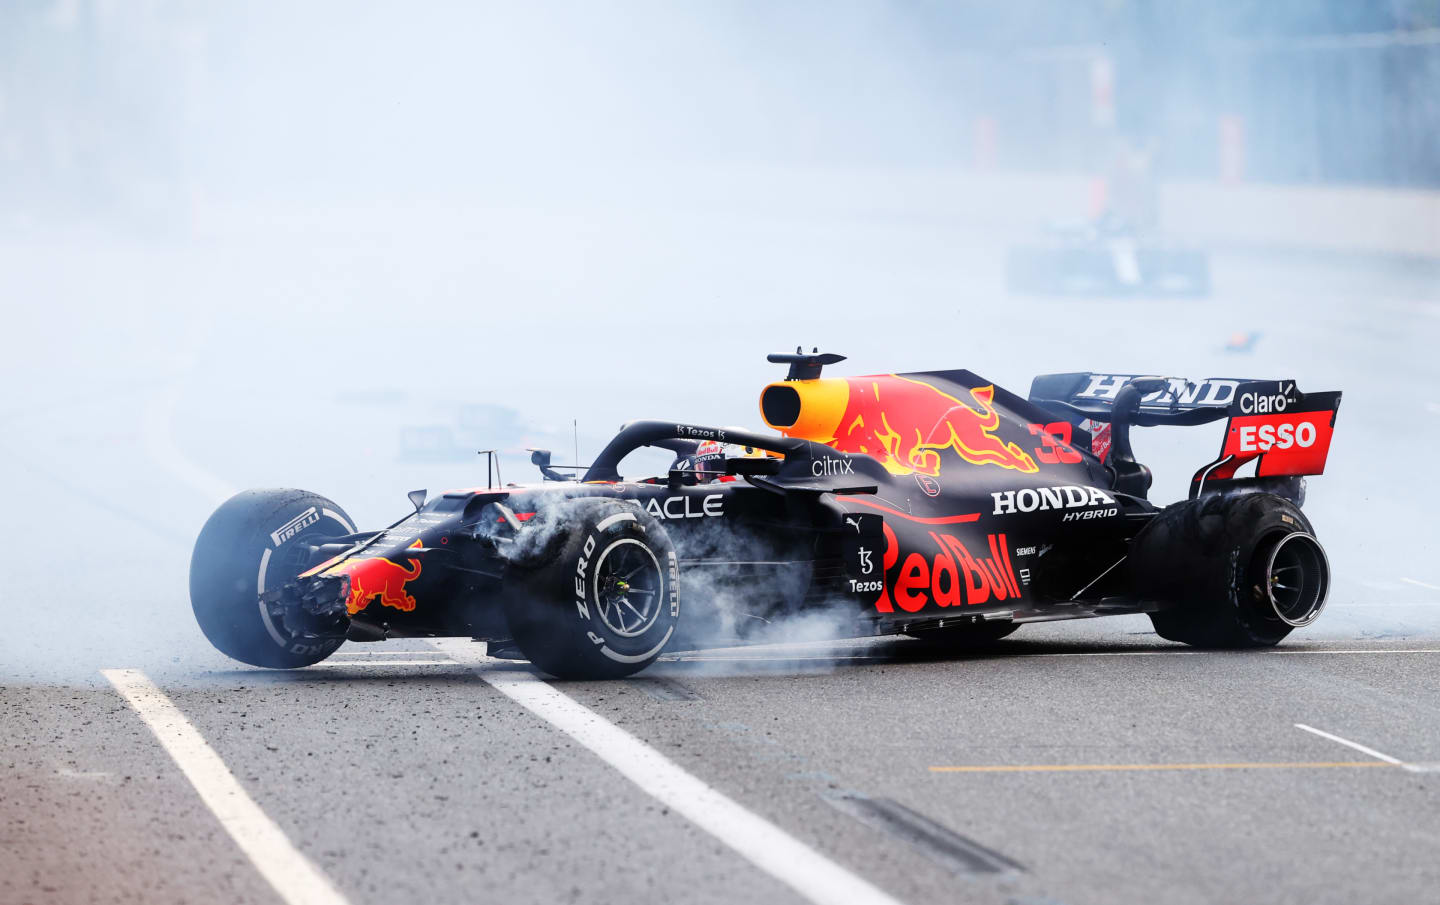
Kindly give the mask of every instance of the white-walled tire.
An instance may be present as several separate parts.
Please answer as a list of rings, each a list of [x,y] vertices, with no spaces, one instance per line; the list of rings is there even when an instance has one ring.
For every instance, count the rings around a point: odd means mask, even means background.
[[[566,504],[563,516],[530,529],[564,531],[563,542],[554,546],[555,554],[541,563],[511,564],[503,606],[516,647],[538,668],[560,678],[617,678],[637,672],[655,660],[674,634],[680,615],[678,563],[672,543],[658,521],[635,507],[616,500],[588,498]]]
[[[302,637],[289,628],[274,607],[262,602],[259,595],[284,585],[313,564],[303,541],[355,533],[352,520],[337,504],[317,494],[291,488],[242,491],[221,505],[202,528],[192,555],[189,580],[192,605],[199,627],[215,647],[229,657],[251,665],[272,668],[298,668],[323,660],[343,643],[343,636],[328,638]]]

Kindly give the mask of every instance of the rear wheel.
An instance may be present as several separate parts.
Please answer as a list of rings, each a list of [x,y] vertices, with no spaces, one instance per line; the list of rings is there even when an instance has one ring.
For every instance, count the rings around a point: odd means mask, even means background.
[[[1236,495],[1213,495],[1167,507],[1136,539],[1131,550],[1136,586],[1141,596],[1168,605],[1150,617],[1160,637],[1197,646],[1231,648],[1274,646],[1294,629],[1312,623],[1325,604],[1329,582],[1328,563],[1307,519],[1291,501],[1265,492]]]
[[[251,665],[272,668],[297,668],[323,660],[343,643],[343,631],[333,637],[316,637],[310,628],[287,624],[282,607],[261,601],[261,595],[290,581],[313,564],[310,544],[321,538],[354,534],[353,522],[337,504],[317,494],[291,489],[244,490],[221,505],[202,528],[192,555],[189,580],[192,606],[201,630],[216,648],[229,657]]]
[[[564,531],[560,544],[539,546],[556,551],[543,562],[512,562],[503,603],[507,620],[517,648],[537,667],[559,678],[618,678],[638,671],[653,662],[674,634],[679,617],[678,560],[667,534],[657,521],[635,507],[615,500],[590,498],[568,502],[560,513],[527,527],[527,531]]]

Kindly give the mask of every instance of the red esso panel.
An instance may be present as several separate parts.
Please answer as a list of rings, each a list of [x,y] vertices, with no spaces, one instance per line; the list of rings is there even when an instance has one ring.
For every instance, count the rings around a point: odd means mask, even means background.
[[[1257,476],[1298,475],[1315,475],[1323,472],[1333,432],[1331,424],[1333,411],[1320,411],[1231,417],[1223,453],[1245,461],[1263,455],[1257,470]]]

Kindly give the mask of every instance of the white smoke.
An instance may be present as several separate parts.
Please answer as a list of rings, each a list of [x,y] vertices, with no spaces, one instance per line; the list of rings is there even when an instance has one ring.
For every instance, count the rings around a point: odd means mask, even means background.
[[[1423,477],[1439,435],[1440,284],[1433,179],[1435,49],[1418,6],[1413,34],[1387,4],[1218,4],[1216,33],[1187,34],[1182,49],[1228,61],[1225,79],[1178,84],[1140,56],[1094,66],[1105,47],[1164,52],[1138,32],[1130,5],[817,3],[597,4],[345,4],[61,3],[0,6],[0,297],[8,302],[0,429],[0,554],[14,600],[0,665],[34,677],[92,677],[98,665],[221,663],[192,623],[185,580],[191,543],[216,503],[167,449],[231,487],[304,486],[340,502],[362,528],[393,522],[410,487],[463,488],[483,483],[483,460],[394,461],[401,429],[453,421],[421,400],[503,406],[560,449],[578,419],[582,451],[605,440],[599,426],[672,413],[697,424],[755,423],[755,394],[776,374],[762,356],[800,342],[849,355],[843,374],[966,367],[1021,394],[1034,374],[1070,370],[1297,379],[1302,390],[1345,390],[1327,475],[1310,480],[1306,510],[1333,559],[1336,599],[1309,634],[1409,633],[1434,624],[1436,573],[1427,513],[1440,509],[1440,485]],[[1121,119],[1139,89],[1175,131],[1157,161],[1161,227],[1209,252],[1215,287],[1209,299],[1014,297],[1006,290],[1005,251],[1034,240],[1049,219],[1084,219],[1104,147],[1084,140],[1109,111]],[[1138,457],[1156,470],[1156,501],[1183,498],[1191,473],[1221,447],[1218,427],[1136,431]],[[1351,52],[1341,37],[1284,45],[1288,35],[1333,34],[1346,16],[1364,19],[1377,47]],[[1351,66],[1392,75],[1315,87]],[[1224,351],[1235,333],[1264,336],[1247,354]],[[523,453],[507,454],[508,479],[528,469]],[[754,601],[739,592],[723,608],[749,614]],[[1225,183],[1214,172],[1221,157],[1242,167]]]

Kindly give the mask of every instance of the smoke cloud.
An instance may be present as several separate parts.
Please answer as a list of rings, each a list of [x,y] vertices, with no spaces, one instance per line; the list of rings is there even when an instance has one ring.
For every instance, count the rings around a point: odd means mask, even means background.
[[[97,667],[226,668],[195,628],[185,593],[190,544],[226,491],[259,486],[307,487],[339,502],[364,528],[385,525],[406,510],[405,491],[481,485],[484,462],[468,447],[501,449],[506,481],[534,478],[527,445],[587,463],[620,423],[643,416],[706,424],[757,424],[757,391],[777,375],[762,356],[800,343],[848,355],[843,374],[965,367],[1022,394],[1035,374],[1070,370],[1296,379],[1302,390],[1345,390],[1327,475],[1310,480],[1306,508],[1331,556],[1336,597],[1309,636],[1399,636],[1431,626],[1439,581],[1427,518],[1440,496],[1423,471],[1440,437],[1435,344],[1440,340],[1440,112],[1433,89],[1440,59],[1434,4],[1016,2],[992,9],[920,2],[426,4],[230,5],[72,0],[0,6],[0,290],[8,315],[1,362],[1,567],[11,580],[12,624],[0,642],[0,670],[41,680],[89,681]],[[1099,237],[1110,274],[1129,266],[1114,245],[1161,243],[1205,256],[1209,294],[1014,292],[1006,264],[1016,249],[1067,241],[1119,208],[1146,213]],[[1221,444],[1217,428],[1137,430],[1137,453],[1157,473],[1152,499],[1174,501]],[[720,608],[749,614],[743,596]]]

